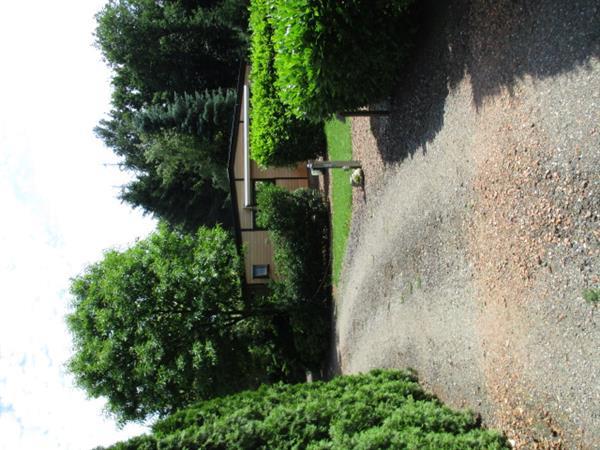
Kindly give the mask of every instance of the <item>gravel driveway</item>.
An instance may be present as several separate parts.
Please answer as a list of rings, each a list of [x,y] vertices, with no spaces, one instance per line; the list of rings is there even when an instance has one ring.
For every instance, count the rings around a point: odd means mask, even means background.
[[[347,374],[377,367],[413,368],[425,387],[453,406],[470,408],[481,414],[485,424],[504,430],[519,448],[600,448],[600,309],[581,298],[584,289],[600,287],[600,1],[463,1],[439,2],[425,3],[426,25],[422,31],[415,62],[404,74],[391,101],[393,113],[387,118],[352,118],[354,157],[364,162],[365,192],[355,191],[351,232],[342,279],[336,293],[336,325],[334,370]]]

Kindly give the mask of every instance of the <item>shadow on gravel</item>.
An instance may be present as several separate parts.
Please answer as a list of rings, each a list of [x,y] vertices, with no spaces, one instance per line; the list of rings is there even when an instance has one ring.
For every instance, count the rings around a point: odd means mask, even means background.
[[[445,101],[449,93],[466,76],[470,77],[474,105],[478,110],[488,97],[492,97],[506,90],[511,94],[516,83],[528,75],[539,80],[589,66],[590,59],[600,57],[600,8],[598,0],[542,0],[533,2],[529,0],[467,0],[441,1],[427,0],[422,7],[422,23],[412,63],[400,76],[396,92],[392,95],[391,116],[371,118],[371,126],[383,158],[388,163],[399,162],[412,155],[420,148],[427,153],[427,144],[432,141],[443,126]]]

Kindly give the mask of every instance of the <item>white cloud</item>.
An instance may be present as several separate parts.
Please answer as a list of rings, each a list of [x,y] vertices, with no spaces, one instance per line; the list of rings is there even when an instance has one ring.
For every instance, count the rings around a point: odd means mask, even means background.
[[[105,2],[72,0],[49,2],[40,0],[28,2],[0,2],[0,54],[3,58],[0,76],[0,198],[0,364],[0,450],[43,449],[79,449],[105,445],[143,431],[139,425],[118,430],[113,421],[103,416],[101,400],[87,400],[83,392],[74,388],[71,379],[64,371],[64,364],[70,355],[71,343],[63,320],[69,303],[68,290],[69,278],[80,272],[85,265],[99,259],[106,248],[126,245],[153,229],[153,222],[121,204],[115,197],[126,176],[114,167],[102,165],[116,161],[93,135],[92,129],[109,106],[109,75],[92,45],[93,15]]]

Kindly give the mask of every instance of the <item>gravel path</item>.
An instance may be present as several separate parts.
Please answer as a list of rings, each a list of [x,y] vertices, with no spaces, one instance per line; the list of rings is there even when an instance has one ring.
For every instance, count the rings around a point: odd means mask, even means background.
[[[519,448],[600,448],[600,308],[582,300],[583,289],[600,286],[600,1],[454,1],[446,8],[432,1],[414,65],[405,74],[392,101],[393,114],[387,118],[356,118],[352,120],[354,157],[363,161],[366,182],[364,192],[355,192],[352,228],[342,279],[336,295],[336,350],[334,368],[345,374],[377,367],[414,368],[425,386],[449,404],[478,411],[486,424],[504,430]]]

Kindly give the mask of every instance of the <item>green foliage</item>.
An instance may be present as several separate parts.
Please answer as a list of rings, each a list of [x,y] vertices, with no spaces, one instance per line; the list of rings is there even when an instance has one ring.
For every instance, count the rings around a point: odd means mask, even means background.
[[[591,289],[586,289],[584,290],[582,295],[584,299],[588,302],[592,304],[596,304],[600,302],[600,289],[589,288]]]
[[[328,382],[318,382],[307,384],[263,386],[259,389],[200,403],[172,415],[154,425],[152,434],[114,445],[112,450],[147,449],[173,450],[178,449],[297,449],[301,448],[342,450],[351,449],[510,449],[505,439],[497,433],[479,428],[475,417],[469,412],[456,412],[442,405],[438,400],[423,392],[413,377],[403,372],[378,370],[368,374],[340,377]]]
[[[322,126],[313,124],[305,120],[294,118],[281,101],[275,84],[276,78],[274,67],[274,50],[272,41],[273,27],[271,20],[272,0],[252,0],[250,26],[252,33],[251,47],[252,83],[251,119],[252,123],[250,136],[252,157],[261,166],[277,165],[276,166],[288,165],[315,157],[323,152],[325,147],[325,140]]]
[[[251,4],[251,17],[260,9],[268,17],[270,42],[265,44],[273,47],[269,56],[272,60],[271,79],[279,100],[285,105],[286,111],[298,118],[320,121],[341,110],[354,109],[380,99],[390,93],[396,78],[407,58],[414,30],[409,9],[414,0],[349,0],[342,3],[336,0],[253,0]],[[254,43],[256,33],[263,33],[263,29],[255,29],[253,20],[252,37]],[[253,53],[252,63],[256,63],[257,55]]]
[[[116,92],[112,102],[118,109],[131,108],[138,109],[145,103],[151,103],[156,93],[192,92],[210,88],[234,86],[238,62],[245,51],[246,6],[244,1],[191,1],[167,0],[159,2],[152,0],[110,0],[97,15],[96,42],[114,73],[113,84]]]
[[[223,191],[227,191],[228,185],[227,174],[225,168],[221,162],[220,147],[217,142],[204,141],[193,136],[174,132],[170,130],[152,135],[142,135],[142,142],[144,146],[144,154],[146,161],[156,167],[157,173],[163,185],[172,185],[178,182],[178,178],[185,174],[196,178],[199,183],[205,180],[209,180],[211,185]]]
[[[135,123],[140,132],[153,134],[166,130],[174,131],[198,137],[211,142],[219,141],[225,149],[228,143],[227,139],[231,129],[234,109],[236,101],[236,93],[234,89],[216,89],[190,94],[176,94],[162,102],[156,103],[144,108],[135,115]],[[227,153],[221,155],[222,160],[226,163]]]
[[[231,213],[228,200],[229,187],[226,168],[230,130],[236,98],[233,90],[216,89],[192,94],[175,95],[169,100],[145,107],[139,111],[115,112],[113,119],[103,121],[95,132],[119,155],[123,157],[122,166],[134,172],[137,177],[122,189],[121,198],[134,206],[165,220],[174,225],[180,225],[193,232],[198,226],[220,224],[227,226],[231,224]]]
[[[234,243],[229,234],[219,228],[199,230],[195,236],[183,234],[161,225],[156,232],[125,251],[107,251],[102,261],[92,265],[72,281],[71,291],[74,298],[72,310],[67,319],[74,341],[75,353],[68,365],[79,385],[93,397],[108,397],[108,409],[122,421],[140,419],[152,414],[164,415],[193,402],[254,385],[257,381],[245,336],[240,334],[240,323],[252,314],[251,309],[242,299],[240,289],[240,263]]]
[[[157,159],[158,166],[145,164],[135,179],[124,187],[120,195],[121,199],[133,206],[142,208],[145,213],[149,213],[175,226],[180,226],[190,232],[196,230],[198,226],[204,225],[211,226],[218,224],[228,227],[232,222],[230,207],[230,201],[228,192],[214,186],[211,180],[201,178],[199,172],[193,171],[193,167],[188,170],[179,170],[176,177],[165,180],[164,176],[170,174],[166,166],[160,167],[160,163]],[[223,168],[218,168],[221,175],[215,172],[213,179],[223,179],[226,173]]]
[[[307,366],[312,370],[318,371],[325,357],[328,348],[330,328],[330,273],[328,261],[329,229],[329,220],[327,207],[320,193],[310,189],[301,189],[291,192],[273,185],[266,184],[257,192],[257,223],[268,230],[274,247],[276,268],[281,281],[272,282],[270,302],[287,306],[298,362]]]
[[[96,134],[122,159],[121,166],[135,174],[134,180],[123,188],[121,198],[132,205],[169,222],[193,232],[201,225],[232,225],[226,178],[227,151],[236,94],[230,89],[235,85],[239,61],[246,52],[247,9],[245,0],[167,0],[159,2],[152,0],[110,0],[97,15],[96,43],[113,72],[112,112],[96,127]]]
[[[226,165],[228,152],[228,141],[236,98],[233,90],[214,90],[201,93],[177,95],[170,101],[148,107],[132,115],[134,125],[129,129],[137,142],[132,151],[126,150],[124,164],[137,173],[137,179],[124,188],[122,198],[135,206],[140,206],[173,224],[182,225],[189,230],[195,230],[199,225],[231,224],[231,214],[227,200],[229,188]]]

